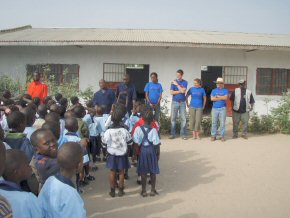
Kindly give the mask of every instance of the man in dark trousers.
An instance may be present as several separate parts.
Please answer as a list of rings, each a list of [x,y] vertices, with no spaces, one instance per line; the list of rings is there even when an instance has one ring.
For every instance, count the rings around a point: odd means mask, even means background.
[[[117,88],[116,94],[117,100],[117,102],[120,102],[125,103],[129,115],[131,115],[133,107],[137,99],[137,97],[135,85],[130,82],[130,78],[129,74],[125,74],[123,77],[123,83],[120,83]]]
[[[235,89],[230,98],[232,102],[233,108],[233,113],[232,117],[233,121],[233,138],[238,138],[239,125],[241,121],[243,125],[242,134],[242,138],[247,139],[248,139],[247,134],[248,130],[249,112],[252,111],[255,102],[252,94],[251,91],[246,88],[246,82],[245,80],[241,80],[240,79],[239,84],[240,87]]]

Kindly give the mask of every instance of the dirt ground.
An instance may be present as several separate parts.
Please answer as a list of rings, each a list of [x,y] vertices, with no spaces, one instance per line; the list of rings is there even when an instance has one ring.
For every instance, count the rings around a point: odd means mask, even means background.
[[[103,162],[99,166],[99,170],[93,173],[97,179],[84,189],[85,193],[81,196],[85,199],[88,217],[122,217],[127,218],[132,217],[136,218],[150,217],[207,218],[207,217],[222,218],[285,218],[290,217],[290,167],[290,136],[277,134],[264,136],[251,136],[248,140],[240,139],[229,139],[225,142],[218,141],[212,142],[207,137],[199,141],[190,139],[186,141],[179,139],[170,140],[165,137],[162,138],[162,152],[160,162],[161,173],[157,178],[157,186],[160,196],[143,198],[139,195],[140,187],[136,183],[136,168],[130,168],[130,178],[126,183],[126,195],[121,198],[117,197],[113,199],[108,195],[109,189],[107,176],[108,172]],[[151,187],[147,186],[148,192]]]

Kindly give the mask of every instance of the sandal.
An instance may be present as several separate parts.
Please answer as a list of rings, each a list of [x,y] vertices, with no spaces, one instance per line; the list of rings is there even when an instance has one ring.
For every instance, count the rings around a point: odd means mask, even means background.
[[[148,196],[146,191],[143,191],[139,194],[143,197],[147,197]]]
[[[151,190],[150,195],[152,197],[156,196],[154,195],[159,195],[159,193],[155,190]]]
[[[95,179],[95,177],[90,175],[89,175],[85,177],[87,178],[86,179],[90,181],[94,181]]]

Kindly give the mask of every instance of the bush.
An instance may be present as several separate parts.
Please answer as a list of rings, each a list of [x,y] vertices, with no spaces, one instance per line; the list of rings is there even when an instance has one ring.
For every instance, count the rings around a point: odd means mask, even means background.
[[[257,113],[253,113],[255,114],[251,117],[249,124],[249,132],[260,134],[268,133],[272,134],[277,132],[277,129],[275,125],[275,120],[274,116],[270,115],[266,115],[258,116]]]
[[[275,126],[276,126],[278,131],[285,134],[290,134],[290,90],[288,90],[282,97],[282,98],[277,108],[275,108],[271,111],[275,121]]]
[[[5,90],[9,90],[10,91],[12,95],[18,95],[23,93],[23,88],[21,83],[19,79],[15,79],[7,75],[1,75],[0,78],[0,91],[1,97]]]
[[[211,134],[212,121],[211,116],[206,116],[202,118],[201,125],[204,136],[210,136]]]

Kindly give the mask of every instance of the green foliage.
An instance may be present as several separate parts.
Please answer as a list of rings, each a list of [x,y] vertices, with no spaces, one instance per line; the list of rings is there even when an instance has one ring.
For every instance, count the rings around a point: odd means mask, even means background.
[[[204,136],[210,136],[211,134],[212,121],[211,116],[206,116],[202,118],[201,125]]]
[[[278,131],[275,124],[275,120],[274,116],[270,115],[266,115],[258,116],[257,113],[254,113],[253,117],[252,115],[249,124],[249,132],[260,134],[271,133],[269,134],[275,133]]]
[[[290,90],[288,90],[282,97],[282,98],[277,108],[275,108],[271,111],[275,121],[275,124],[279,132],[286,134],[290,134]]]
[[[84,91],[80,91],[80,92],[79,94],[82,99],[84,99],[84,101],[92,100],[92,98],[94,94],[94,92],[92,86],[87,87]]]
[[[2,95],[5,90],[9,90],[10,91],[12,95],[16,95],[24,93],[23,92],[23,88],[21,83],[19,79],[12,78],[11,76],[5,75],[4,74],[0,76],[0,94]]]
[[[60,93],[67,98],[69,98],[73,96],[77,96],[79,93],[78,85],[79,83],[78,79],[74,79],[69,81],[67,78],[68,73],[68,69],[66,68],[63,73],[64,78],[62,83],[57,82],[56,80],[55,73],[51,71],[51,69],[49,65],[46,65],[43,69],[44,78],[46,78],[46,83],[48,86],[49,95],[53,97],[56,93]]]

